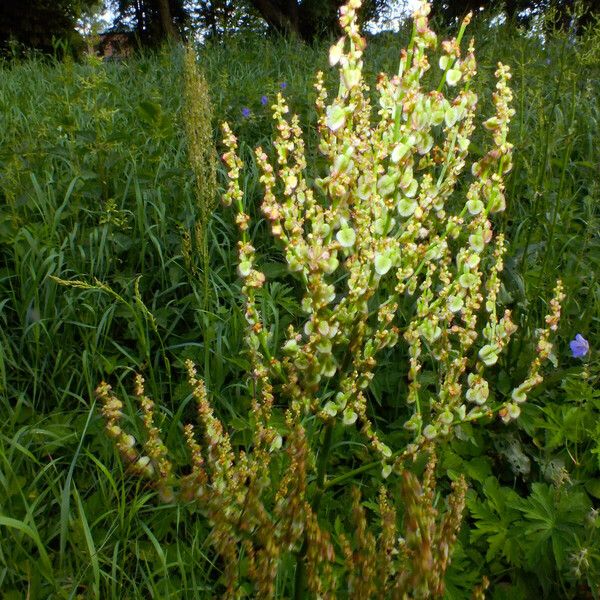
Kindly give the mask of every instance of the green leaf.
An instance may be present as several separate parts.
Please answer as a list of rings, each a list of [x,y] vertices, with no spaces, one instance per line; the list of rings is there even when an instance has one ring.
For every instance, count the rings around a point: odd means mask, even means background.
[[[466,472],[469,477],[477,481],[482,482],[492,475],[491,465],[490,460],[486,457],[476,457],[465,463]]]
[[[530,567],[536,568],[539,563],[548,564],[551,570],[553,563],[559,571],[565,564],[567,555],[574,546],[578,537],[584,534],[583,525],[585,521],[585,517],[590,507],[590,501],[582,491],[568,491],[563,488],[555,488],[543,483],[533,483],[531,496],[515,505],[522,513],[524,518],[523,540],[526,545],[526,554]]]
[[[489,477],[484,481],[483,492],[486,497],[484,501],[479,501],[474,494],[468,494],[467,504],[475,523],[475,529],[470,533],[473,541],[482,540],[488,544],[486,560],[491,561],[496,558],[504,557],[518,567],[522,562],[522,553],[519,543],[518,530],[519,513],[512,505],[520,500],[519,496],[509,488],[501,487],[495,477]]]
[[[15,530],[24,535],[32,539],[36,545],[40,556],[40,561],[38,564],[40,571],[48,581],[52,582],[54,580],[53,576],[52,565],[44,544],[43,544],[38,532],[34,527],[28,525],[24,522],[7,516],[0,515],[0,526]],[[6,538],[3,534],[3,536],[6,541]]]
[[[600,499],[600,479],[596,478],[592,479],[588,479],[585,483],[585,488],[588,493],[594,497]]]
[[[142,120],[149,124],[158,124],[161,120],[162,111],[161,106],[157,103],[146,100],[141,102],[138,106],[138,114]]]

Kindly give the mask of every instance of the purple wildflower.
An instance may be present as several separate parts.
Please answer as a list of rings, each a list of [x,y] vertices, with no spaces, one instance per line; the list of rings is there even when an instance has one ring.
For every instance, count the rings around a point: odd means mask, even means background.
[[[243,107],[242,110],[242,115],[244,118],[248,118],[250,116],[251,112],[249,108],[247,107]]]
[[[589,343],[581,334],[577,334],[574,340],[570,341],[570,347],[573,357],[577,358],[581,358],[585,356],[589,351]]]
[[[284,90],[286,89],[287,85],[287,83],[285,82],[281,82],[280,84],[280,88]]]
[[[266,95],[263,95],[261,98],[261,104],[264,106],[266,106],[268,102],[268,99]]]

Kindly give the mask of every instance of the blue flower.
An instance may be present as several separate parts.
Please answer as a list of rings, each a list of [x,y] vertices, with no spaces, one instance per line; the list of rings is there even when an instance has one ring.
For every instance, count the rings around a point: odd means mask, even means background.
[[[282,89],[286,89],[287,85],[287,83],[285,82],[281,82],[280,84],[280,88]]]
[[[570,341],[570,347],[573,357],[577,358],[581,358],[585,356],[589,351],[589,343],[581,334],[577,334],[574,340]]]
[[[247,107],[243,107],[242,110],[242,115],[244,118],[248,118],[250,116],[251,112],[249,108]]]
[[[261,104],[264,106],[266,106],[268,102],[268,99],[266,95],[263,95],[261,98]]]

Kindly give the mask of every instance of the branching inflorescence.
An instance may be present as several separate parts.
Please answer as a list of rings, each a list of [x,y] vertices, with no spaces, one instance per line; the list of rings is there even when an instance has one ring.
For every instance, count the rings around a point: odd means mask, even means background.
[[[509,310],[499,311],[498,297],[505,245],[503,236],[494,234],[490,216],[505,209],[504,178],[511,168],[512,146],[507,138],[511,115],[510,69],[500,63],[496,69],[495,113],[483,123],[492,136],[491,149],[467,169],[470,142],[475,126],[477,97],[470,84],[477,71],[472,41],[463,55],[460,45],[470,17],[465,19],[456,38],[441,43],[437,88],[429,92],[422,83],[438,40],[428,24],[429,3],[423,1],[415,13],[411,44],[402,53],[397,75],[381,75],[377,83],[379,106],[372,107],[362,72],[365,43],[356,24],[360,0],[349,0],[339,19],[345,34],[330,50],[330,65],[340,65],[339,93],[329,104],[321,72],[316,80],[319,149],[328,166],[326,172],[309,176],[301,127],[280,93],[272,109],[277,131],[272,162],[262,147],[255,150],[265,194],[261,208],[290,268],[303,287],[301,305],[307,317],[301,327],[290,327],[281,351],[273,351],[256,302],[257,291],[266,283],[249,236],[249,221],[239,180],[243,165],[237,153],[237,141],[228,124],[223,126],[229,184],[223,200],[237,207],[239,273],[243,281],[254,430],[251,448],[234,448],[224,425],[214,415],[205,389],[192,364],[187,364],[189,380],[197,403],[204,444],[197,443],[191,424],[184,429],[193,464],[190,475],[177,476],[154,424],[152,402],[145,397],[141,377],[136,384],[147,438],[142,455],[135,451],[135,440],[119,428],[121,405],[105,383],[98,388],[110,434],[135,473],[154,480],[163,500],[195,501],[212,525],[212,543],[223,562],[224,582],[229,596],[236,596],[244,576],[253,582],[258,597],[273,597],[276,576],[284,554],[297,553],[295,596],[307,589],[316,596],[333,597],[343,588],[353,597],[429,597],[443,594],[443,580],[461,519],[466,483],[456,481],[443,518],[434,507],[435,444],[451,436],[459,425],[498,415],[506,422],[517,417],[529,391],[541,381],[540,367],[551,351],[550,334],[557,326],[563,292],[559,281],[528,377],[505,399],[490,390],[489,375],[516,329]],[[379,500],[381,521],[377,536],[372,532],[356,491],[350,520],[357,530],[354,538],[340,536],[337,549],[326,525],[318,520],[320,504],[330,482],[351,479],[327,472],[333,427],[357,428],[371,447],[372,463],[382,469],[382,478],[401,476],[404,537],[398,540],[399,521],[389,493],[383,485]],[[411,440],[402,448],[390,448],[367,414],[367,396],[381,350],[400,346],[408,360],[407,422]],[[425,450],[431,456],[422,483],[406,468],[407,461]],[[435,394],[424,392],[422,373],[425,368],[436,375]],[[275,406],[285,408],[285,430],[277,429],[271,421]],[[287,464],[285,474],[277,479],[271,466],[276,455]],[[309,417],[321,424],[310,437],[304,424]],[[242,552],[249,565],[245,576],[238,569]]]

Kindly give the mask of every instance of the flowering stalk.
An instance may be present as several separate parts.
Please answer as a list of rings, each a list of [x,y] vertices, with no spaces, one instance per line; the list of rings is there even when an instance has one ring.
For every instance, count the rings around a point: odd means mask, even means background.
[[[192,260],[192,253],[194,249],[200,256],[202,263],[204,290],[204,304],[208,302],[209,286],[209,267],[208,224],[216,203],[216,166],[218,160],[212,139],[212,112],[207,83],[197,64],[195,52],[191,46],[186,49],[184,58],[183,117],[186,132],[189,162],[195,177],[195,194],[197,214],[193,235],[188,231],[184,231],[183,257],[190,269],[195,272]]]
[[[153,420],[153,405],[145,396],[140,378],[137,391],[147,438],[141,463],[130,438],[119,428],[121,406],[104,383],[98,389],[111,437],[136,474],[152,479],[164,498],[195,502],[211,523],[213,547],[223,562],[225,596],[236,597],[245,581],[236,566],[243,555],[248,565],[247,574],[257,597],[272,598],[278,568],[291,553],[297,556],[294,596],[337,597],[344,588],[349,597],[439,597],[460,524],[466,489],[464,479],[454,483],[444,514],[435,507],[435,446],[465,423],[498,414],[505,422],[515,417],[528,392],[541,381],[540,367],[551,353],[550,332],[557,328],[563,292],[559,281],[528,377],[506,401],[490,393],[489,376],[516,329],[509,312],[497,306],[506,240],[493,231],[492,216],[506,207],[504,178],[512,166],[512,147],[507,136],[512,115],[509,68],[498,64],[493,114],[483,124],[492,136],[490,151],[466,169],[478,100],[470,85],[477,70],[472,40],[463,55],[461,44],[470,16],[465,19],[456,38],[442,42],[437,89],[427,91],[422,82],[438,39],[428,24],[429,3],[421,2],[415,13],[413,33],[408,49],[402,51],[397,75],[378,77],[377,119],[373,124],[369,89],[362,76],[364,44],[356,22],[361,0],[349,0],[339,13],[344,35],[329,51],[330,64],[340,69],[338,93],[329,101],[321,72],[316,80],[319,149],[328,167],[309,176],[302,130],[280,92],[272,109],[276,130],[272,158],[260,147],[255,154],[264,191],[261,209],[293,275],[299,280],[304,323],[289,326],[283,347],[273,352],[255,297],[266,280],[250,237],[240,178],[243,165],[237,153],[237,140],[228,124],[223,124],[224,161],[229,179],[223,202],[235,206],[239,233],[238,252],[246,328],[253,434],[249,448],[236,448],[213,411],[205,388],[191,363],[186,364],[189,382],[197,403],[203,443],[196,442],[193,426],[184,428],[193,466],[190,475],[178,476],[171,467]],[[408,359],[405,427],[411,442],[392,449],[367,412],[367,398],[380,353],[396,346]],[[319,517],[322,500],[329,490],[376,467],[381,469],[380,524],[373,529],[356,492],[346,523],[357,535],[339,537],[345,567],[336,567],[335,545]],[[356,427],[371,450],[363,466],[336,476],[329,464],[334,429],[344,433]],[[396,508],[384,479],[400,477],[404,510],[404,537],[398,542]],[[429,453],[429,463],[421,482],[406,467],[421,452]],[[275,407],[285,410],[285,435],[273,425]],[[465,198],[458,197],[458,183],[470,178]],[[280,478],[272,467],[274,455],[285,465]]]
[[[291,272],[297,274],[305,288],[302,306],[308,318],[301,329],[290,328],[281,359],[269,359],[269,371],[285,378],[279,395],[289,401],[289,420],[314,412],[326,423],[339,418],[347,427],[356,423],[384,462],[392,453],[366,416],[366,391],[374,374],[377,353],[405,341],[410,363],[408,401],[415,409],[406,426],[416,437],[401,458],[414,453],[429,440],[449,434],[455,426],[505,409],[506,405],[491,405],[486,370],[495,365],[516,329],[508,309],[498,316],[497,301],[505,247],[503,235],[495,239],[490,216],[505,209],[504,176],[512,169],[512,145],[507,140],[511,109],[510,69],[499,63],[494,101],[495,113],[483,123],[493,136],[493,147],[471,167],[472,180],[461,212],[449,215],[447,205],[466,166],[478,99],[469,84],[477,72],[472,41],[462,57],[460,43],[470,16],[464,20],[457,38],[442,43],[440,84],[435,92],[425,91],[420,80],[431,67],[427,54],[438,42],[427,23],[428,4],[423,1],[415,13],[415,25],[408,51],[402,51],[398,76],[379,78],[379,122],[372,126],[368,88],[362,77],[364,43],[356,23],[357,0],[349,2],[341,12],[340,22],[346,34],[330,50],[330,64],[340,66],[339,92],[328,106],[322,73],[316,77],[319,149],[329,162],[328,170],[310,185],[298,117],[287,118],[289,109],[281,93],[272,109],[277,131],[274,165],[260,147],[255,153],[265,191],[262,207],[274,237],[281,243]],[[233,134],[225,124],[226,161],[230,178],[226,204],[236,198],[239,210],[237,220],[241,230],[240,271],[249,289],[262,286],[265,276],[256,269],[254,248],[244,239],[248,218],[243,210],[238,179],[241,167]],[[437,399],[425,406],[420,391],[424,359],[437,361]],[[407,294],[416,300],[416,313],[400,320],[397,311]],[[253,308],[248,346],[260,345],[253,335],[263,328]],[[374,312],[369,305],[383,291],[386,298]],[[441,90],[461,87],[453,98],[446,98]],[[539,366],[533,366],[525,387],[535,380]],[[477,326],[483,310],[487,322],[479,332]],[[338,392],[322,399],[333,382]],[[253,294],[246,301],[253,306]],[[539,364],[548,356],[542,352]]]

